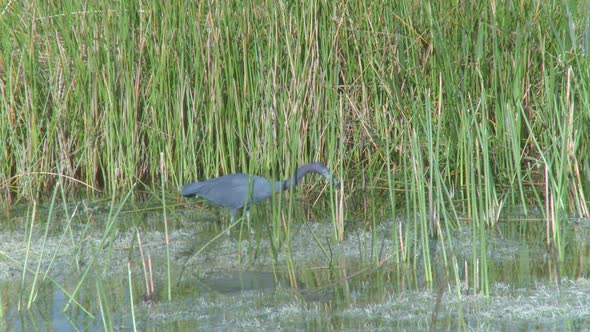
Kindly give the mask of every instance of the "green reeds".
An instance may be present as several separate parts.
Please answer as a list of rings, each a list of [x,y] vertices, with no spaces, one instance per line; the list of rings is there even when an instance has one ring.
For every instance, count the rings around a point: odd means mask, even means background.
[[[481,123],[488,123],[490,165],[485,165],[513,194],[508,197],[516,204],[526,204],[527,159],[536,157],[528,142],[550,124],[548,113],[567,114],[568,106],[581,111],[574,115],[572,132],[578,136],[582,146],[572,152],[578,164],[589,157],[584,149],[589,131],[581,125],[588,117],[586,36],[588,17],[584,4],[556,4],[526,8],[508,4],[483,3],[441,4],[331,4],[315,2],[306,7],[257,2],[236,8],[237,3],[209,4],[164,4],[149,1],[139,4],[88,4],[85,8],[69,1],[36,6],[32,12],[15,2],[3,12],[1,44],[5,45],[0,54],[3,111],[0,131],[8,146],[2,155],[3,196],[18,197],[46,189],[55,179],[53,165],[60,164],[62,173],[109,192],[130,187],[137,178],[152,184],[157,178],[160,151],[166,151],[167,177],[178,184],[188,178],[201,178],[244,170],[259,174],[270,169],[291,169],[291,154],[298,163],[314,160],[337,161],[342,171],[352,165],[378,166],[373,159],[381,154],[383,126],[406,125],[410,119],[424,119],[426,114],[416,98],[440,82],[440,130],[447,138],[435,158],[452,161],[462,157],[453,145],[454,127],[469,119],[458,109],[474,106],[469,100],[481,100],[486,110],[477,114]],[[459,184],[464,164],[441,165],[447,169],[445,182]],[[567,68],[571,71],[569,102],[553,102],[564,100]],[[379,121],[380,114],[386,110],[393,121]],[[531,122],[530,131],[523,132],[522,117]],[[420,139],[427,137],[424,125],[415,132]],[[69,182],[68,188],[84,188]]]

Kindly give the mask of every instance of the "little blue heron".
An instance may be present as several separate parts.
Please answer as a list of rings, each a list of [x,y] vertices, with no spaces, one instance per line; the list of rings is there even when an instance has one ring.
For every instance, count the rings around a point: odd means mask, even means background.
[[[249,206],[257,203],[270,197],[274,193],[289,189],[297,185],[305,175],[311,172],[319,174],[331,181],[337,187],[340,182],[335,178],[324,164],[318,162],[314,162],[302,166],[297,169],[291,178],[284,181],[269,181],[262,177],[240,173],[227,175],[211,179],[184,185],[181,192],[184,197],[203,197],[209,201],[225,208],[229,209],[232,222],[239,210],[245,207],[248,215]]]

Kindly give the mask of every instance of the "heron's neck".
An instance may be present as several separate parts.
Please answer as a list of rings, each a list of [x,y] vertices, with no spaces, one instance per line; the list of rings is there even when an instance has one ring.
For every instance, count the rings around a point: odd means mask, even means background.
[[[315,171],[310,164],[299,167],[291,177],[283,181],[275,181],[275,191],[277,192],[285,190],[289,190],[291,188],[296,186],[307,173]]]
[[[276,193],[280,192],[284,190],[284,182],[286,181],[275,181],[274,186],[274,192]]]

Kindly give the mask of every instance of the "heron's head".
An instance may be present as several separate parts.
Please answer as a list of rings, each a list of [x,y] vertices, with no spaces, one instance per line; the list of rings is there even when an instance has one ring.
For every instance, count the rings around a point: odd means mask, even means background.
[[[322,164],[320,164],[321,167],[318,172],[319,173],[324,177],[332,182],[332,183],[335,187],[340,188],[341,186],[341,182],[335,177],[332,174],[328,169],[327,167],[326,167]]]
[[[332,185],[333,185],[339,189],[340,189],[341,185],[341,182],[335,177],[327,170],[326,170],[320,174],[325,177],[325,178],[331,181]]]
[[[342,184],[341,183],[337,178],[333,177],[331,177],[332,184],[337,188],[340,189]]]

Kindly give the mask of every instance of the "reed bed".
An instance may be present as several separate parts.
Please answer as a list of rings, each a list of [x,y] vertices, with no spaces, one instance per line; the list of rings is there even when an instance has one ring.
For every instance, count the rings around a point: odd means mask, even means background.
[[[499,198],[496,192],[508,193],[508,202],[529,205],[530,190],[543,191],[545,180],[558,187],[559,208],[587,215],[582,196],[588,160],[589,93],[588,82],[589,11],[585,2],[503,3],[488,2],[394,4],[389,2],[332,4],[317,1],[307,5],[280,2],[228,3],[187,2],[175,4],[157,2],[80,4],[69,1],[32,2],[8,2],[1,12],[0,76],[2,113],[0,132],[5,143],[1,159],[1,190],[5,199],[30,198],[47,191],[63,176],[66,188],[79,192],[116,191],[128,189],[139,179],[155,186],[160,183],[160,153],[167,166],[166,180],[176,185],[188,180],[242,170],[284,177],[299,163],[317,159],[327,162],[346,178],[362,167],[382,170],[368,185],[382,185],[390,172],[397,191],[409,185],[404,173],[419,161],[431,183],[457,189],[458,198],[472,200],[473,191],[490,195],[488,205]]]

